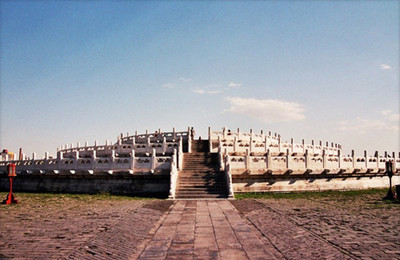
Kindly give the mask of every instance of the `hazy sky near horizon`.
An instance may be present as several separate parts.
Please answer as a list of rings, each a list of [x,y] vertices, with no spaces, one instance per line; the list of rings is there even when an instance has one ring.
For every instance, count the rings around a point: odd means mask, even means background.
[[[36,151],[40,157],[47,151],[54,155],[59,145],[110,140],[114,142],[119,133],[150,130],[185,130],[192,125],[202,137],[206,138],[208,126],[218,131],[224,126],[233,129],[276,132],[281,134],[284,140],[321,140],[342,144],[346,153],[352,148],[360,155],[365,148],[370,152],[400,151],[399,136],[399,23],[399,1],[142,1],[0,1],[1,23],[0,39],[1,105],[0,148],[17,152],[20,146],[29,155]]]

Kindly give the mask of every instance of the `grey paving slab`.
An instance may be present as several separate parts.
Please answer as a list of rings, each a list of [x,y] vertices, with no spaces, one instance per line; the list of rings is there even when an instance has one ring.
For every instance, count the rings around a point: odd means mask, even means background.
[[[165,219],[152,239],[139,257],[139,259],[278,259],[282,258],[278,252],[270,252],[275,250],[273,246],[267,241],[263,240],[260,232],[253,228],[249,224],[246,219],[242,218],[234,206],[227,200],[210,200],[204,201],[189,200],[187,201],[177,201],[168,215],[172,215],[175,221],[171,222],[169,216]],[[166,225],[168,228],[169,234],[165,240],[165,244],[156,247],[154,243],[164,236]],[[169,247],[165,245],[169,243]]]

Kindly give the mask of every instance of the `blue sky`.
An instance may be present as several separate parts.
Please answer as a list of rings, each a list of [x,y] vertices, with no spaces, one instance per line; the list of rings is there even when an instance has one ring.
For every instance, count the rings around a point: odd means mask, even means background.
[[[365,148],[370,152],[400,151],[399,136],[399,1],[189,1],[1,1],[1,64],[1,109],[0,148],[17,152],[20,146],[27,153],[37,152],[41,157],[46,150],[53,154],[60,145],[87,141],[104,143],[106,139],[114,141],[119,133],[160,129],[171,130],[175,126],[179,131],[193,125],[199,134],[206,138],[208,125],[218,131],[224,126],[233,129],[276,132],[282,134],[284,140],[321,140],[342,144],[346,153],[353,149],[360,155]]]

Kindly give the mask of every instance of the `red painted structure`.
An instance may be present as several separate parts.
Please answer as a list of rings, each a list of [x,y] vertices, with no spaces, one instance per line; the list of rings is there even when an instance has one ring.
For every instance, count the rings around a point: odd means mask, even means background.
[[[13,193],[12,194],[12,189],[13,183],[12,185],[13,179],[13,178],[17,176],[16,173],[16,166],[14,163],[10,163],[9,165],[8,163],[8,175],[10,182],[10,189],[9,193],[6,198],[2,203],[5,204],[17,204],[18,202],[18,200],[16,200]]]

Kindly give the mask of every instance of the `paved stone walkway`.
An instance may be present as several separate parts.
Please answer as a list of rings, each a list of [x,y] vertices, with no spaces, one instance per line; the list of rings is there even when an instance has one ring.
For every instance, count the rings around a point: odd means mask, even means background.
[[[177,201],[173,208],[152,238],[143,252],[138,259],[231,259],[278,259],[282,257],[268,241],[264,240],[260,233],[253,228],[240,216],[238,212],[228,200],[210,201]]]
[[[90,196],[86,195],[78,196],[50,194],[22,194],[17,196],[21,204],[10,206],[0,204],[0,259],[208,259],[400,259],[400,205],[382,202],[381,198],[385,195],[383,191],[354,196],[346,196],[339,193],[329,196],[325,194],[295,198],[246,199],[233,201],[223,200],[134,200],[127,198]]]

